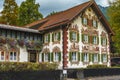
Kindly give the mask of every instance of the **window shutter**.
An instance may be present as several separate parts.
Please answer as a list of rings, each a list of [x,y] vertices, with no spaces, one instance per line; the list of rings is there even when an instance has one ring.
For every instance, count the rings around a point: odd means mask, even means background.
[[[48,54],[48,60],[50,63],[50,53],[46,53]]]
[[[70,35],[69,38],[70,36],[70,41],[72,41],[72,32],[70,30]]]
[[[96,28],[98,28],[98,21],[96,21]]]
[[[61,52],[59,52],[59,61],[61,61]]]
[[[106,46],[107,44],[107,37],[106,39]]]
[[[72,59],[72,55],[71,54],[73,53],[69,52],[69,61],[73,60]]]
[[[94,54],[92,54],[92,62],[94,62]]]
[[[88,36],[88,43],[91,43],[91,36]]]
[[[84,42],[84,34],[82,34],[82,42]]]
[[[103,62],[103,54],[101,54],[101,62]]]
[[[92,60],[91,54],[92,55],[91,53],[87,53],[89,54],[89,62],[93,61]]]
[[[82,58],[82,62],[84,62],[84,53],[81,53]]]
[[[103,45],[103,38],[101,36],[101,45]]]
[[[42,53],[42,62],[44,62],[44,53]]]
[[[58,39],[60,42],[61,37],[61,33],[59,31],[58,35]]]
[[[80,61],[80,52],[78,52],[78,61]]]
[[[77,34],[77,42],[79,42],[79,31]]]
[[[52,42],[54,42],[54,33],[52,33]]]
[[[48,34],[48,42],[50,42],[50,34]]]
[[[99,44],[99,37],[97,37],[97,44]]]
[[[100,62],[100,54],[98,54],[98,62]]]
[[[51,60],[53,63],[54,59],[53,61],[54,57],[52,52],[51,55]]]

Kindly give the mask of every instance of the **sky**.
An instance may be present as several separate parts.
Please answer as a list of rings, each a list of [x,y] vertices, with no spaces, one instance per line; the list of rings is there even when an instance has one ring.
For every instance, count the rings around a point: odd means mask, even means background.
[[[57,12],[62,11],[75,6],[85,2],[90,0],[35,0],[37,1],[35,2],[40,4],[40,11],[43,15],[44,17],[48,15],[50,13],[54,11]],[[103,6],[104,7],[109,6],[108,1],[109,0],[95,0],[95,2],[99,5]],[[3,8],[3,4],[4,0],[0,0],[0,12]],[[20,5],[22,1],[26,1],[24,0],[17,0],[15,1],[19,4],[17,5]]]

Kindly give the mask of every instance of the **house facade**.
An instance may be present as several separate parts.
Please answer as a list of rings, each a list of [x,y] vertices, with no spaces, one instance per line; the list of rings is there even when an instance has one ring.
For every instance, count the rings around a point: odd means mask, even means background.
[[[12,59],[12,55],[14,59],[14,56],[18,55],[18,58],[17,56],[16,61],[22,62],[26,61],[35,62],[48,62],[52,63],[53,62],[57,62],[59,65],[59,69],[65,68],[63,69],[70,68],[76,68],[87,67],[88,65],[101,64],[105,65],[110,66],[110,38],[113,34],[113,33],[108,23],[100,10],[97,5],[94,1],[89,1],[87,2],[69,9],[55,14],[47,17],[43,19],[24,26],[28,28],[26,30],[26,28],[21,31],[20,31],[21,29],[17,31],[16,29],[11,29],[14,30],[16,32],[20,32],[25,34],[23,35],[29,34],[29,37],[27,38],[24,36],[24,40],[28,40],[27,42],[33,43],[32,42],[32,41],[37,43],[38,42],[39,44],[35,47],[39,46],[37,47],[39,48],[34,48],[35,45],[31,45],[28,48],[25,43],[24,47],[22,47],[19,45],[17,45],[16,52],[11,53],[9,50],[12,50],[11,48],[7,48],[8,50],[2,50],[4,51],[8,51],[7,53],[8,54],[10,58],[6,57],[5,60],[10,61],[9,59]],[[3,53],[1,50],[1,54],[0,58],[3,54]],[[40,51],[40,48],[42,45],[42,49]],[[19,37],[17,34],[16,37]],[[42,41],[44,43],[40,43]],[[8,30],[7,30],[8,32],[10,31]],[[32,36],[32,40],[31,38]],[[33,61],[32,59],[33,57]]]

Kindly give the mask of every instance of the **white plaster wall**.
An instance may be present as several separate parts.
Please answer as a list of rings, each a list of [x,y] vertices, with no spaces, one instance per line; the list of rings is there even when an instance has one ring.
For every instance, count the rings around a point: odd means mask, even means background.
[[[79,38],[80,36],[79,40],[79,44],[78,42],[79,46],[79,52],[82,53],[82,46],[84,46],[84,44],[82,42],[82,35],[81,31],[82,33],[82,28],[87,29],[87,27],[84,27],[82,24],[82,20],[81,22],[82,19],[80,14],[75,20],[74,18],[74,22],[73,20],[72,25],[76,25],[77,24],[79,31]],[[105,54],[110,54],[109,45],[108,34],[106,30],[98,18],[98,28],[96,29],[99,33],[99,45],[100,51],[99,49],[99,54],[103,54],[101,53],[101,49],[103,46],[101,44],[101,36],[100,36],[102,31],[106,33],[107,35],[107,43],[108,41],[107,46],[107,53]],[[79,64],[71,64],[68,58],[68,68],[75,68],[86,67],[87,65],[88,64],[84,65],[83,64],[81,60],[81,58]],[[97,18],[97,16],[93,10],[90,12],[88,11],[90,10],[86,10],[85,13],[87,15],[91,14],[89,15],[93,16],[96,16]],[[68,40],[68,52],[70,51],[70,47],[72,43],[69,41],[71,40]],[[110,59],[108,63],[107,63],[109,67],[110,63]],[[69,30],[68,31],[68,39],[69,39]],[[90,64],[93,64],[91,61]],[[102,64],[102,62],[98,63],[101,64]],[[69,53],[68,54],[69,57]]]
[[[20,48],[20,53],[19,58],[19,62],[28,62],[28,51],[27,53],[26,48]]]

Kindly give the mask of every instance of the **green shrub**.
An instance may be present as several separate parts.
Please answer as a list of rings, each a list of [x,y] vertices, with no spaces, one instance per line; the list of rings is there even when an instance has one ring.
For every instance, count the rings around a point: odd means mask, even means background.
[[[43,70],[54,70],[58,68],[58,64],[56,63],[37,63],[23,62],[0,62],[0,70],[1,72],[6,71],[30,71]]]
[[[99,64],[95,65],[88,65],[87,68],[107,68],[107,65],[102,65]]]

